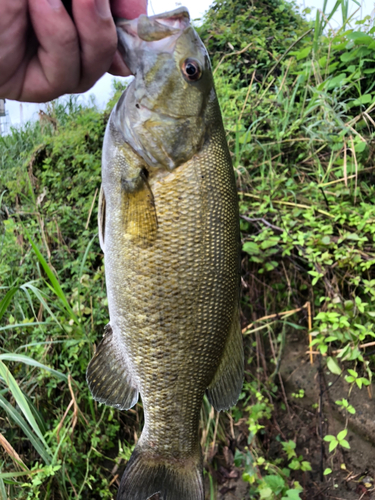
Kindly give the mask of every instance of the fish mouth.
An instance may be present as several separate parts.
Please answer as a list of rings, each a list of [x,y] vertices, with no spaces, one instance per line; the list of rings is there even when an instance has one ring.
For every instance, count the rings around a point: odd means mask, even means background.
[[[172,58],[175,52],[178,38],[192,29],[190,22],[190,16],[186,7],[181,7],[172,11],[152,16],[142,15],[135,19],[129,20],[117,18],[116,23],[119,43],[118,47],[125,63],[133,74],[138,77],[142,87],[144,79],[144,74],[149,66],[154,63],[160,54]],[[158,114],[160,118],[181,119],[187,119],[195,116],[195,112],[187,113],[180,113],[175,110],[170,109],[160,117],[160,111],[154,108],[153,101],[143,92],[136,92],[135,101],[135,105],[143,115],[152,114]]]
[[[186,7],[181,7],[172,11],[148,17],[147,15],[142,15],[133,20],[128,20],[120,18],[116,18],[116,25],[133,37],[137,37],[141,40],[148,42],[157,41],[180,33],[186,29],[190,24],[190,16]]]
[[[173,11],[149,17],[145,15],[141,15],[137,19],[129,20],[118,18],[116,20],[117,31],[119,43],[118,47],[123,57],[126,64],[134,75],[136,73],[139,61],[136,55],[142,52],[143,49],[148,51],[173,53],[176,39],[190,26],[190,17],[188,11],[184,6]]]

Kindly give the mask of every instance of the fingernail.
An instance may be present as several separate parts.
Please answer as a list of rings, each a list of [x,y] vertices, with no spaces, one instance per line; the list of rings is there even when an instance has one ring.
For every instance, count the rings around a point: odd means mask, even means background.
[[[48,0],[48,2],[53,9],[56,10],[60,8],[62,4],[61,1],[62,0]]]
[[[100,16],[105,19],[112,17],[109,0],[95,0],[96,6],[97,11]]]

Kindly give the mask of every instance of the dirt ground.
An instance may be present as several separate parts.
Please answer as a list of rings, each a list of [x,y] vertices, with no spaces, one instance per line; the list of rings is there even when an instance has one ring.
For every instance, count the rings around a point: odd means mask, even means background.
[[[291,439],[297,442],[296,452],[311,463],[312,472],[297,472],[295,478],[304,487],[303,500],[375,500],[375,400],[371,398],[371,392],[366,388],[361,390],[353,388],[349,398],[348,393],[349,385],[340,377],[333,375],[324,367],[325,365],[316,355],[312,366],[306,353],[308,343],[305,334],[289,334],[280,369],[288,405],[287,411],[276,408],[274,422],[268,422],[264,438],[269,458],[277,459],[280,448],[275,436],[280,435],[284,441]],[[237,439],[216,456],[216,465],[215,470],[209,466],[211,473],[217,481],[217,500],[241,500],[250,498],[247,486],[241,479],[242,471],[233,466],[233,457],[236,447],[240,448],[246,445],[246,424],[242,430],[237,428]],[[328,444],[321,439],[328,434],[336,435],[345,428],[346,423],[349,432],[346,437],[351,449],[347,450],[339,446],[334,454],[328,454]],[[349,400],[356,410],[356,415],[350,415],[334,403],[343,398]],[[305,392],[303,398],[296,398],[291,395],[298,393],[301,389]],[[322,472],[327,468],[331,468],[333,472],[325,477]],[[206,485],[206,500],[210,499],[208,479]]]
[[[306,500],[341,499],[355,500],[360,499],[375,499],[374,485],[375,463],[375,401],[371,396],[371,391],[366,388],[359,390],[356,386],[348,396],[349,386],[342,377],[331,374],[317,358],[312,366],[306,353],[306,338],[296,334],[289,339],[281,367],[281,374],[288,399],[293,399],[290,395],[304,389],[304,397],[293,401],[293,417],[284,423],[286,433],[297,435],[297,448],[311,463],[313,469],[306,479]],[[328,444],[322,447],[321,437],[328,434],[335,435],[345,428],[347,422],[348,432],[347,439],[352,449],[347,450],[339,446],[333,457],[328,456]],[[334,402],[346,398],[357,411],[352,416],[345,410],[341,410]],[[328,467],[334,470],[332,474],[322,477],[323,471]],[[322,411],[313,408],[313,404],[321,405]]]

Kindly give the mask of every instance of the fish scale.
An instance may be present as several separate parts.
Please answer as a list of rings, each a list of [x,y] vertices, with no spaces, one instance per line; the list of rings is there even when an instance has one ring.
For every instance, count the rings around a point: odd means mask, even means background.
[[[182,8],[171,13],[120,23],[119,37],[123,47],[125,62],[137,75],[111,114],[104,141],[99,220],[100,239],[105,258],[105,269],[110,321],[103,340],[89,366],[87,374],[88,384],[95,399],[120,409],[131,408],[141,395],[145,419],[143,431],[121,481],[118,499],[145,500],[158,492],[164,500],[203,500],[202,460],[199,441],[199,418],[205,392],[216,410],[227,409],[235,403],[241,390],[243,374],[243,351],[239,315],[239,216],[235,180],[213,83],[209,60],[203,45],[190,25],[186,9]],[[189,75],[183,69],[188,63],[201,71],[197,82],[189,83]]]

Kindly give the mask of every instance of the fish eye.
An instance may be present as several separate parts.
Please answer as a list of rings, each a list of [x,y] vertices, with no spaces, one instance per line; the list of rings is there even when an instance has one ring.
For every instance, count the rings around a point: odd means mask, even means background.
[[[182,66],[182,72],[184,77],[189,81],[196,81],[200,78],[202,74],[202,70],[199,63],[194,59],[189,58],[184,61],[184,62]]]

